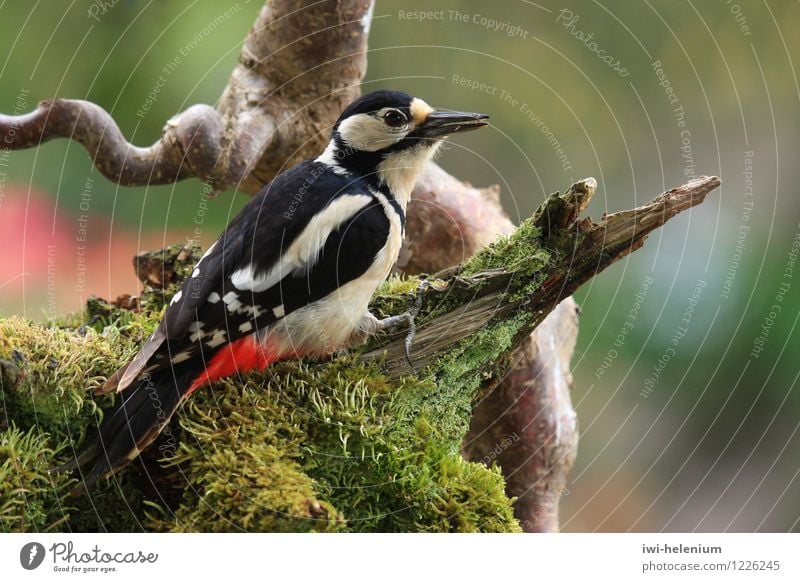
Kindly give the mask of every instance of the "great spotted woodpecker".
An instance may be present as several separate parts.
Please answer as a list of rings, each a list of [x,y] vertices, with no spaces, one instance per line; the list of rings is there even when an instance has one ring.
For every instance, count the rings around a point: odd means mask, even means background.
[[[105,415],[94,440],[71,465],[91,465],[83,475],[84,487],[128,464],[157,437],[181,404],[197,389],[217,379],[254,369],[263,369],[280,359],[327,355],[372,332],[397,323],[397,318],[377,319],[367,310],[370,298],[389,273],[398,256],[404,232],[405,214],[411,191],[419,172],[448,135],[486,126],[487,115],[435,110],[422,100],[397,91],[377,91],[361,97],[347,107],[334,126],[329,144],[318,158],[301,163],[276,177],[244,207],[200,260],[172,300],[159,325],[135,357],[108,380],[103,389],[121,393],[116,407]]]

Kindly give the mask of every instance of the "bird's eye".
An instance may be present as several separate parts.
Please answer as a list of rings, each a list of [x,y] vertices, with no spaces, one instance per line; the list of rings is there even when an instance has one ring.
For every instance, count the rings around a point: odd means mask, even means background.
[[[391,110],[384,114],[384,120],[386,124],[390,127],[395,128],[403,126],[406,122],[406,118],[404,114],[397,110]]]

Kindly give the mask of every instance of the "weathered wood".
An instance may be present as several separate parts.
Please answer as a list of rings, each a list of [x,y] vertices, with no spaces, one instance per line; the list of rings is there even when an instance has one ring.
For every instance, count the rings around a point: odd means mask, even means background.
[[[679,213],[702,202],[707,194],[721,184],[718,177],[702,177],[657,196],[650,204],[606,216],[596,223],[589,218],[578,220],[578,214],[588,203],[596,188],[596,180],[588,178],[573,185],[564,195],[553,194],[530,219],[542,231],[537,240],[525,241],[555,251],[555,262],[531,275],[544,279],[532,295],[517,296],[518,291],[530,282],[531,276],[524,278],[515,270],[499,269],[463,276],[457,273],[446,280],[437,280],[421,291],[422,313],[433,312],[446,296],[452,308],[443,313],[420,319],[412,353],[412,363],[418,368],[430,364],[440,353],[494,320],[501,320],[512,313],[524,312],[532,315],[519,332],[518,344],[565,298],[587,280],[615,262],[642,246],[648,233]],[[403,337],[394,336],[379,341],[363,354],[365,361],[383,357],[388,374],[399,375],[413,372],[406,360]]]

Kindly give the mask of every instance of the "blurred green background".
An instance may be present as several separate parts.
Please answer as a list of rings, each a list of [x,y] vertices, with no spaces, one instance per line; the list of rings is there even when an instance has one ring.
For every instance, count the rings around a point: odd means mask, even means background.
[[[477,185],[500,183],[505,207],[516,221],[530,214],[549,192],[565,188],[576,178],[596,176],[600,189],[588,212],[594,216],[635,206],[694,175],[719,174],[724,185],[704,203],[653,234],[644,248],[591,281],[576,296],[583,307],[573,396],[582,431],[578,458],[561,511],[567,531],[800,531],[800,387],[800,342],[796,328],[800,311],[800,264],[794,263],[800,243],[800,199],[797,194],[800,115],[800,86],[792,56],[800,53],[800,41],[791,24],[800,21],[799,3],[770,1],[517,2],[441,1],[426,2],[424,19],[406,3],[379,0],[373,18],[366,89],[398,87],[440,106],[491,113],[493,128],[455,140],[439,160],[450,172]],[[182,2],[123,0],[116,2],[0,2],[0,112],[28,112],[37,101],[58,96],[93,100],[111,112],[130,141],[144,146],[156,140],[166,120],[192,103],[214,103],[235,61],[243,38],[261,5],[259,1]],[[137,290],[129,261],[132,254],[191,236],[199,226],[201,244],[209,245],[246,197],[227,192],[204,208],[198,181],[188,180],[171,187],[121,188],[98,176],[81,146],[57,140],[35,150],[0,153],[0,316],[18,312],[37,320],[78,308],[91,292],[109,296]],[[212,34],[197,35],[222,14],[228,15]],[[181,65],[165,74],[164,66],[181,54]]]

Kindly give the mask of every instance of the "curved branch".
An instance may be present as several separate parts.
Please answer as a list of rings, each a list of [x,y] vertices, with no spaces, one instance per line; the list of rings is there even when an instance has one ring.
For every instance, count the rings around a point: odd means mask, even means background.
[[[41,101],[33,112],[18,116],[0,115],[0,142],[10,149],[23,149],[36,146],[56,138],[67,138],[76,141],[85,147],[100,172],[110,180],[126,186],[132,186],[146,183],[157,184],[172,183],[189,175],[189,168],[182,164],[182,157],[174,142],[166,135],[150,147],[137,147],[127,142],[113,118],[101,107],[90,102],[79,100],[56,99],[51,101]]]
[[[56,138],[74,139],[86,148],[99,171],[111,181],[127,186],[171,183],[191,176],[209,182],[217,192],[236,186],[248,193],[255,193],[280,170],[321,150],[328,130],[346,104],[358,95],[360,81],[366,70],[366,43],[371,10],[370,0],[272,0],[263,9],[245,41],[238,63],[216,107],[196,104],[167,122],[160,140],[149,147],[136,147],[127,141],[108,112],[96,104],[79,100],[58,99],[41,102],[33,112],[17,116],[0,115],[0,142],[10,149],[26,149]]]

